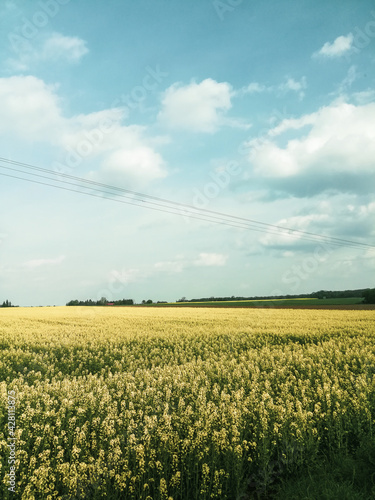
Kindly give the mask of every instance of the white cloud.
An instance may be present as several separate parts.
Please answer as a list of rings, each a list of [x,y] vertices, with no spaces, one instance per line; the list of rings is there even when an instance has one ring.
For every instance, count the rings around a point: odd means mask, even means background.
[[[55,63],[63,61],[72,64],[78,63],[89,51],[84,40],[77,37],[66,36],[59,33],[53,33],[46,37],[33,40],[33,43],[27,41],[20,46],[17,46],[17,53],[18,57],[14,58],[10,58],[5,62],[5,66],[11,71],[24,71],[28,70],[37,64],[44,63]]]
[[[361,105],[370,103],[371,102],[375,101],[375,90],[371,89],[367,89],[369,90],[353,93],[353,98],[356,103]]]
[[[282,219],[275,223],[275,225],[284,228],[291,228],[297,231],[288,231],[277,230],[267,233],[259,239],[263,246],[270,247],[294,247],[298,242],[306,243],[304,239],[303,240],[304,235],[298,231],[311,231],[311,226],[327,221],[329,218],[327,214],[309,214],[311,215],[297,216],[293,216],[286,219]],[[288,256],[286,251],[286,257]]]
[[[306,77],[303,77],[298,81],[293,78],[288,77],[285,81],[278,85],[272,85],[268,86],[261,84],[257,82],[253,82],[246,86],[233,93],[237,96],[242,96],[248,94],[260,93],[267,92],[279,94],[284,94],[288,92],[296,92],[301,100],[305,95],[304,91],[307,87]]]
[[[353,45],[354,38],[352,33],[347,34],[349,35],[344,36],[340,36],[335,39],[332,43],[326,42],[319,51],[314,53],[313,56],[316,57],[321,56],[330,58],[339,57],[350,51]]]
[[[109,155],[103,164],[103,173],[107,178],[108,176],[114,181],[120,181],[124,179],[131,181],[133,185],[146,184],[151,180],[165,177],[167,174],[162,157],[149,147],[140,145],[139,147],[127,148],[119,149]]]
[[[43,266],[48,265],[56,265],[60,264],[65,260],[65,256],[62,255],[58,257],[51,259],[36,259],[25,262],[22,266],[32,269]]]
[[[363,257],[363,259],[365,267],[369,268],[371,271],[372,273],[375,269],[375,249],[370,249],[366,251]]]
[[[304,91],[307,87],[306,78],[302,77],[300,81],[296,81],[296,80],[292,78],[288,78],[286,81],[278,86],[278,90],[282,92],[287,92],[289,91],[296,92],[301,100],[302,100],[305,95]]]
[[[194,265],[199,266],[224,266],[226,262],[228,257],[225,255],[217,253],[199,253],[199,258],[194,261]]]
[[[295,192],[321,192],[328,189],[342,191],[357,191],[372,189],[368,183],[374,175],[375,141],[375,130],[373,126],[375,119],[375,103],[358,106],[344,102],[339,102],[322,108],[317,112],[291,120],[284,120],[264,137],[249,142],[250,150],[249,158],[255,174],[264,178],[283,181],[277,185],[283,189],[289,189]],[[280,146],[277,141],[278,137],[287,132],[299,131],[306,126],[310,126],[304,135],[290,139],[284,147]]]
[[[316,120],[316,113],[311,113],[313,114],[305,115],[302,117],[297,119],[293,119],[287,118],[281,121],[282,122],[268,132],[268,137],[272,137],[280,135],[284,132],[290,130],[299,130],[306,126],[313,125]]]
[[[9,134],[28,142],[46,143],[56,148],[56,161],[52,167],[68,173],[79,166],[86,160],[98,157],[101,165],[95,167],[96,180],[129,183],[133,185],[143,185],[155,179],[165,177],[167,173],[161,156],[153,148],[154,139],[146,139],[146,127],[121,125],[124,114],[120,109],[109,109],[84,115],[79,115],[68,118],[63,116],[56,86],[48,86],[41,80],[32,76],[14,76],[9,78],[0,78],[0,133]]]
[[[345,77],[339,86],[338,90],[338,94],[340,95],[344,94],[350,89],[352,85],[358,77],[356,66],[352,65],[349,69],[346,76]]]
[[[163,261],[157,262],[154,266],[155,270],[174,274],[175,273],[180,273],[188,268],[195,267],[218,267],[224,266],[227,260],[228,256],[222,254],[216,253],[203,253],[205,252],[199,254],[197,258],[191,259],[186,258],[182,255],[178,255],[174,260],[168,261]]]
[[[183,86],[176,84],[173,85],[166,90],[162,102],[162,109],[159,115],[159,119],[171,128],[176,128],[199,132],[212,133],[217,131],[221,126],[225,124],[224,114],[232,107],[231,101],[232,91],[231,86],[225,82],[219,83],[211,79],[207,79],[198,84],[194,82],[188,85]]]
[[[81,58],[89,52],[85,41],[77,37],[73,37],[65,36],[59,33],[53,33],[44,43],[40,57],[46,61],[53,61],[57,59],[61,60],[65,60],[70,63],[75,63],[79,62]]]
[[[313,234],[348,240],[369,243],[375,234],[374,229],[375,202],[361,204],[356,194],[341,193],[334,196],[324,197],[317,199],[306,200],[300,209],[299,214],[283,218],[273,224],[281,228],[285,228],[285,232],[277,229],[262,235],[259,241],[263,247],[277,250],[305,252],[310,253],[317,248],[326,248],[326,252],[320,252],[320,258],[325,254],[338,247],[322,240],[313,238]],[[309,232],[311,234],[302,234],[297,231]]]
[[[118,282],[125,286],[131,283],[134,283],[145,277],[145,273],[140,270],[135,268],[128,269],[122,269],[121,271],[113,270],[109,273],[108,278],[109,283],[114,283]]]
[[[27,140],[50,140],[59,133],[63,122],[59,105],[59,100],[55,92],[56,88],[47,84],[33,76],[15,76],[8,78],[0,78],[0,107],[2,111],[0,117],[0,132],[9,132],[17,135]]]
[[[185,269],[188,264],[187,261],[181,260],[175,260],[173,261],[162,261],[155,263],[154,268],[158,271],[170,273],[174,274],[175,273],[180,273]]]
[[[250,84],[242,88],[238,91],[237,92],[238,95],[243,95],[247,94],[260,93],[265,91],[269,88],[264,85],[257,82],[251,82]]]

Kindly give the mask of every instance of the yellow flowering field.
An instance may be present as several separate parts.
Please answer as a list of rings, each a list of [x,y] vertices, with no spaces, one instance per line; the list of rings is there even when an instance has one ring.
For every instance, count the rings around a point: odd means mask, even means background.
[[[350,453],[364,441],[373,440],[375,409],[375,311],[192,308],[90,307],[58,307],[54,308],[10,308],[0,310],[1,379],[0,438],[1,498],[44,499],[94,499],[98,498],[147,500],[242,499],[260,493],[283,477],[319,458],[337,450]],[[10,401],[15,400],[15,428],[10,423]],[[17,497],[8,487],[13,476]],[[14,444],[15,456],[12,463],[10,442]]]

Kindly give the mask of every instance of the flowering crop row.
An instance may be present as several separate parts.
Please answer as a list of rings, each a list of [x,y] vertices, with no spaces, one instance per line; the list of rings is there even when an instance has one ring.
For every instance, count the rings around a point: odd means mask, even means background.
[[[332,451],[350,452],[364,440],[372,438],[375,413],[375,338],[373,311],[357,311],[116,308],[11,309],[0,311],[0,332],[1,359],[0,448],[1,498],[12,498],[8,490],[7,395],[11,389],[16,395],[16,450],[15,473],[16,489],[21,499],[119,498],[124,499],[237,499],[250,488],[265,489],[279,477]]]

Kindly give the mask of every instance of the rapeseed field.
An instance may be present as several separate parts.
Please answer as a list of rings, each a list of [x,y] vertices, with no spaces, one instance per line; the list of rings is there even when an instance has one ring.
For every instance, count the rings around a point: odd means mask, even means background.
[[[337,452],[350,454],[363,444],[374,439],[375,399],[375,311],[311,310],[160,308],[111,307],[95,308],[56,307],[52,308],[14,308],[0,310],[1,379],[0,438],[1,498],[43,499],[99,499],[172,500],[260,498],[282,479],[321,458]]]

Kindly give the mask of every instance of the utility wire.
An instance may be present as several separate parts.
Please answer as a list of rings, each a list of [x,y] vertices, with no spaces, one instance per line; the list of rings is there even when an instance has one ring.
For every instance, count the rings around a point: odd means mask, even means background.
[[[166,210],[166,208],[171,208],[159,203],[151,202],[143,200],[133,200],[142,203],[146,203],[146,205],[122,201],[117,198],[111,200],[137,206],[143,206],[147,208],[177,215],[183,215],[200,220],[228,225],[244,229],[248,229],[269,234],[280,234],[280,230],[273,229],[273,228],[265,230],[266,229],[251,224],[247,224],[240,222],[227,220],[222,218],[203,214],[205,217],[198,217],[199,212],[190,212],[184,209],[184,213],[178,212],[174,209],[170,210]],[[84,191],[74,190],[53,184],[47,183],[12,175],[0,173],[1,175],[39,184],[62,189],[70,191],[102,198],[104,197]],[[59,182],[77,187],[81,187],[104,194],[107,194],[113,196],[112,192],[105,191],[91,187],[81,186],[77,184],[66,181],[62,181],[38,174],[26,172],[27,174],[42,178],[56,182]],[[16,172],[25,173],[24,171],[7,167],[0,166],[0,168],[4,168]],[[312,238],[304,236],[303,238],[310,241],[317,241],[316,238]],[[122,195],[116,195],[122,198],[133,199],[128,196]],[[164,208],[162,209],[157,209],[147,205],[147,204]],[[337,241],[332,244],[338,245]],[[342,246],[340,241],[339,245]]]
[[[299,236],[298,230],[284,231],[261,228],[250,224],[238,223],[210,216],[203,216],[199,217],[191,213],[185,212],[183,215],[191,218],[208,222],[214,222],[223,225],[260,232],[268,234],[286,234],[294,237]],[[100,192],[102,195],[96,195],[92,193],[80,190],[78,190],[26,178],[7,174],[0,173],[3,176],[47,186],[65,190],[98,198],[103,199],[103,194],[107,194],[113,197],[113,193],[95,189],[93,190]],[[321,236],[327,239],[320,240],[318,235],[314,238],[302,235],[299,239],[315,242],[323,242],[332,245],[342,247],[363,248],[363,244],[370,248],[371,246],[357,242],[347,243],[343,243],[336,241],[331,241],[325,236]],[[114,201],[130,205],[144,207],[153,210],[182,216],[181,212],[174,210],[167,210],[168,207],[158,208],[147,206],[151,203],[143,200],[134,200],[139,203],[134,203],[115,198],[105,198]],[[72,184],[65,181],[62,181],[68,184]],[[81,187],[81,186],[73,184],[74,186]],[[154,203],[152,205],[160,205]]]
[[[246,221],[247,220],[254,222],[250,219],[241,218],[212,211],[199,209],[186,205],[148,195],[144,195],[133,191],[127,190],[88,180],[63,174],[63,176],[81,181],[81,182],[91,184],[108,187],[107,188],[131,193],[135,195],[142,196],[149,198],[161,200],[164,202],[182,207],[187,207],[194,210],[193,214],[189,211],[184,210],[184,215],[201,220],[205,220],[210,222],[214,222],[241,228],[250,229],[256,231],[269,233],[273,234],[280,234],[280,229],[284,234],[286,233],[293,236],[299,236],[299,233],[304,234],[310,234],[314,236],[314,238],[301,237],[301,239],[305,239],[311,241],[325,241],[330,243],[330,244],[342,246],[351,246],[357,248],[365,246],[372,246],[361,243],[348,240],[343,240],[336,238],[332,238],[322,235],[318,235],[314,233],[309,233],[289,228],[285,228],[268,224],[262,223],[258,221],[253,221],[256,223],[267,225],[274,229],[265,230],[246,222],[245,227],[242,222],[233,224],[233,221],[228,222],[227,220],[209,215],[203,214],[205,217],[197,217],[197,209],[199,211],[198,215],[203,215],[199,212],[208,212],[214,214],[222,215],[228,218]],[[76,187],[87,189],[87,187],[61,180],[30,173],[7,167],[0,166],[0,168],[5,168],[25,174],[30,175],[36,175],[47,179],[72,185]],[[160,211],[174,214],[181,215],[181,212],[176,212],[175,209],[171,210],[165,210],[165,205],[148,202],[142,199],[143,200],[134,200],[145,203],[162,206],[164,210],[158,209]],[[27,164],[20,164],[23,166],[55,175],[59,176],[60,174],[49,170]],[[62,187],[50,184],[33,181],[32,182],[62,189]],[[108,194],[112,197],[114,193],[102,190],[94,189],[94,191],[98,191],[103,194]],[[3,175],[31,182],[31,180],[19,177],[2,174]],[[90,193],[69,189],[72,191],[87,195]],[[8,163],[15,164],[19,164],[21,163],[10,160],[5,160]],[[126,203],[129,204],[139,206],[146,206],[136,203]],[[95,197],[103,198],[103,196],[97,196]],[[277,232],[275,233],[275,228],[277,228]],[[113,201],[121,201],[116,199]],[[0,160],[4,161],[1,157]]]
[[[47,173],[47,174],[71,179],[87,184],[94,185],[144,198],[152,199],[175,206],[183,207],[192,210],[196,213],[196,211],[217,215],[235,220],[239,220],[258,225],[277,229],[285,232],[286,231],[300,234],[304,234],[325,239],[332,242],[333,240],[351,244],[355,243],[356,244],[367,246],[366,244],[338,238],[321,235],[315,233],[299,230],[292,228],[270,224],[255,220],[231,215],[220,212],[200,208],[149,195],[117,187],[70,175],[53,171],[28,164],[6,159],[0,157],[0,161]],[[63,182],[60,179],[59,182]]]
[[[0,172],[0,175],[60,189],[100,198],[104,197],[81,190],[86,189],[108,195],[133,200],[125,201],[116,197],[111,200],[131,205],[140,206],[150,209],[196,219],[269,234],[287,234],[305,240],[355,248],[375,248],[375,246],[350,240],[341,239],[281,226],[269,224],[254,220],[205,209],[200,209],[196,207],[133,191],[58,172],[0,157],[0,161],[13,167],[0,165],[0,168],[48,180],[62,184],[74,186],[81,189],[72,189],[58,185],[7,174]],[[14,165],[28,170],[27,171],[14,168]],[[35,171],[41,172],[48,175],[36,174]],[[61,180],[61,177],[74,181]],[[135,196],[142,199],[134,199]]]

